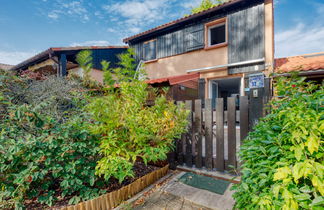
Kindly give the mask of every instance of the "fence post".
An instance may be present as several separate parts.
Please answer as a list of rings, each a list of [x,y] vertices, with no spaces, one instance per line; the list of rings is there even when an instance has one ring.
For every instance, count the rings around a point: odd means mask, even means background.
[[[227,113],[228,117],[228,165],[230,165],[234,167],[234,169],[235,169],[237,165],[236,162],[236,97],[230,97],[227,99],[228,103],[227,109],[228,115]]]
[[[213,167],[213,125],[212,100],[210,99],[206,99],[205,102],[205,164],[206,168],[211,170]]]
[[[186,148],[185,159],[186,164],[188,167],[192,167],[192,161],[193,157],[192,153],[193,135],[193,105],[191,100],[187,100],[185,104],[187,110],[191,110],[190,111],[188,118],[189,123],[188,124],[188,130],[186,134],[185,147]]]
[[[195,100],[195,122],[194,126],[195,138],[196,145],[195,158],[195,166],[198,168],[202,168],[202,128],[202,101],[200,98],[199,100]]]
[[[185,138],[185,134],[182,134],[180,139],[178,139],[176,145],[177,161],[179,165],[183,165],[184,152],[183,147],[183,141]],[[177,101],[177,104],[179,107],[181,103],[184,103],[180,101]]]
[[[215,168],[219,171],[223,172],[224,170],[225,165],[224,158],[224,99],[222,98],[217,98],[216,109],[216,164]]]

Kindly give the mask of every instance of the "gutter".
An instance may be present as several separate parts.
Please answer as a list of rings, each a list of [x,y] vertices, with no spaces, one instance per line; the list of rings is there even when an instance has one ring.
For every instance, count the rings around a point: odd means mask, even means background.
[[[265,58],[260,58],[262,59],[258,59],[246,61],[234,63],[222,65],[215,66],[202,68],[195,69],[189,70],[187,70],[187,73],[198,72],[212,70],[220,69],[224,68],[240,66],[245,65],[249,65],[256,64],[260,63],[265,62]]]

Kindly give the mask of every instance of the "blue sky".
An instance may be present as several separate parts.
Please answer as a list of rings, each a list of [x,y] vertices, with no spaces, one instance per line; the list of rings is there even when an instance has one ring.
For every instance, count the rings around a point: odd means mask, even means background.
[[[105,0],[0,0],[0,63],[16,64],[29,57],[50,47],[56,47],[86,45],[119,45],[123,44],[121,40],[126,37],[178,18],[189,13],[191,7],[197,5],[200,0]],[[324,51],[324,0],[275,0],[275,21],[276,57],[288,56],[315,52]]]

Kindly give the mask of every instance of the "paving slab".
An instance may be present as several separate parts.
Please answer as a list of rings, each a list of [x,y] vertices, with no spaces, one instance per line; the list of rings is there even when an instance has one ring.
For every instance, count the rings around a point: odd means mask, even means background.
[[[221,195],[205,190],[198,189],[182,183],[177,180],[186,173],[177,171],[165,178],[161,182],[150,187],[150,189],[144,191],[127,202],[120,206],[115,209],[122,210],[122,209],[126,210],[133,209],[138,210],[143,209],[162,210],[204,210],[217,209],[221,210],[232,209],[235,203],[232,197],[233,192],[229,190],[232,185],[230,185],[226,190],[224,195]]]

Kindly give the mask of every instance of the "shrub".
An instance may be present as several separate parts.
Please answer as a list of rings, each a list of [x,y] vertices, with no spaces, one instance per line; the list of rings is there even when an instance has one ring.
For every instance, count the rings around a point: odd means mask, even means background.
[[[81,110],[86,101],[82,93],[74,93],[72,89],[79,86],[72,81],[68,81],[62,78],[54,78],[43,81],[36,81],[29,79],[24,79],[8,74],[2,74],[0,80],[0,135],[0,209],[10,208],[14,206],[21,207],[26,200],[36,200],[40,203],[51,205],[56,201],[61,200],[67,197],[71,203],[76,203],[81,200],[88,200],[101,194],[104,183],[95,173],[96,162],[100,159],[98,138],[88,132],[89,117]],[[67,100],[67,96],[73,108],[61,111],[55,106],[62,98]],[[56,117],[59,112],[61,117]]]
[[[105,72],[107,96],[95,98],[87,107],[88,112],[91,113],[94,124],[90,127],[93,134],[100,136],[100,153],[103,157],[98,163],[96,170],[97,174],[104,177],[107,181],[110,177],[116,177],[121,183],[126,177],[133,176],[133,166],[136,160],[143,160],[145,164],[150,161],[166,160],[168,152],[172,151],[174,144],[174,139],[179,137],[185,130],[187,123],[187,112],[184,108],[179,108],[172,102],[167,100],[165,96],[161,95],[156,97],[154,106],[148,107],[146,103],[150,92],[155,92],[144,82],[136,79],[134,52],[131,48],[127,53],[120,55],[120,67],[115,69],[108,69],[108,64],[104,62]],[[114,84],[118,84],[118,89],[114,88]],[[138,70],[142,73],[142,69]]]
[[[242,181],[232,189],[236,190],[234,197],[236,201],[236,208],[243,209],[322,209],[324,202],[324,181],[323,183],[324,168],[323,164],[324,158],[323,144],[324,134],[324,91],[323,86],[317,86],[313,84],[304,82],[305,78],[280,78],[276,86],[278,96],[271,102],[272,108],[271,113],[267,116],[254,128],[254,132],[250,133],[243,145],[240,152],[240,157],[243,162],[242,169]]]
[[[44,203],[50,206],[57,200],[61,200],[67,196],[71,197],[70,203],[74,203],[96,197],[101,193],[97,185],[100,183],[99,177],[95,176],[95,169],[96,163],[99,159],[98,152],[99,148],[98,140],[87,131],[87,120],[86,116],[80,115],[70,118],[68,122],[64,123],[59,122],[54,119],[47,116],[43,116],[34,111],[30,106],[23,105],[21,106],[9,106],[9,115],[1,121],[0,140],[0,186],[2,190],[0,192],[0,208],[7,208],[15,204],[18,208],[26,200],[32,200],[36,199],[40,203]]]

